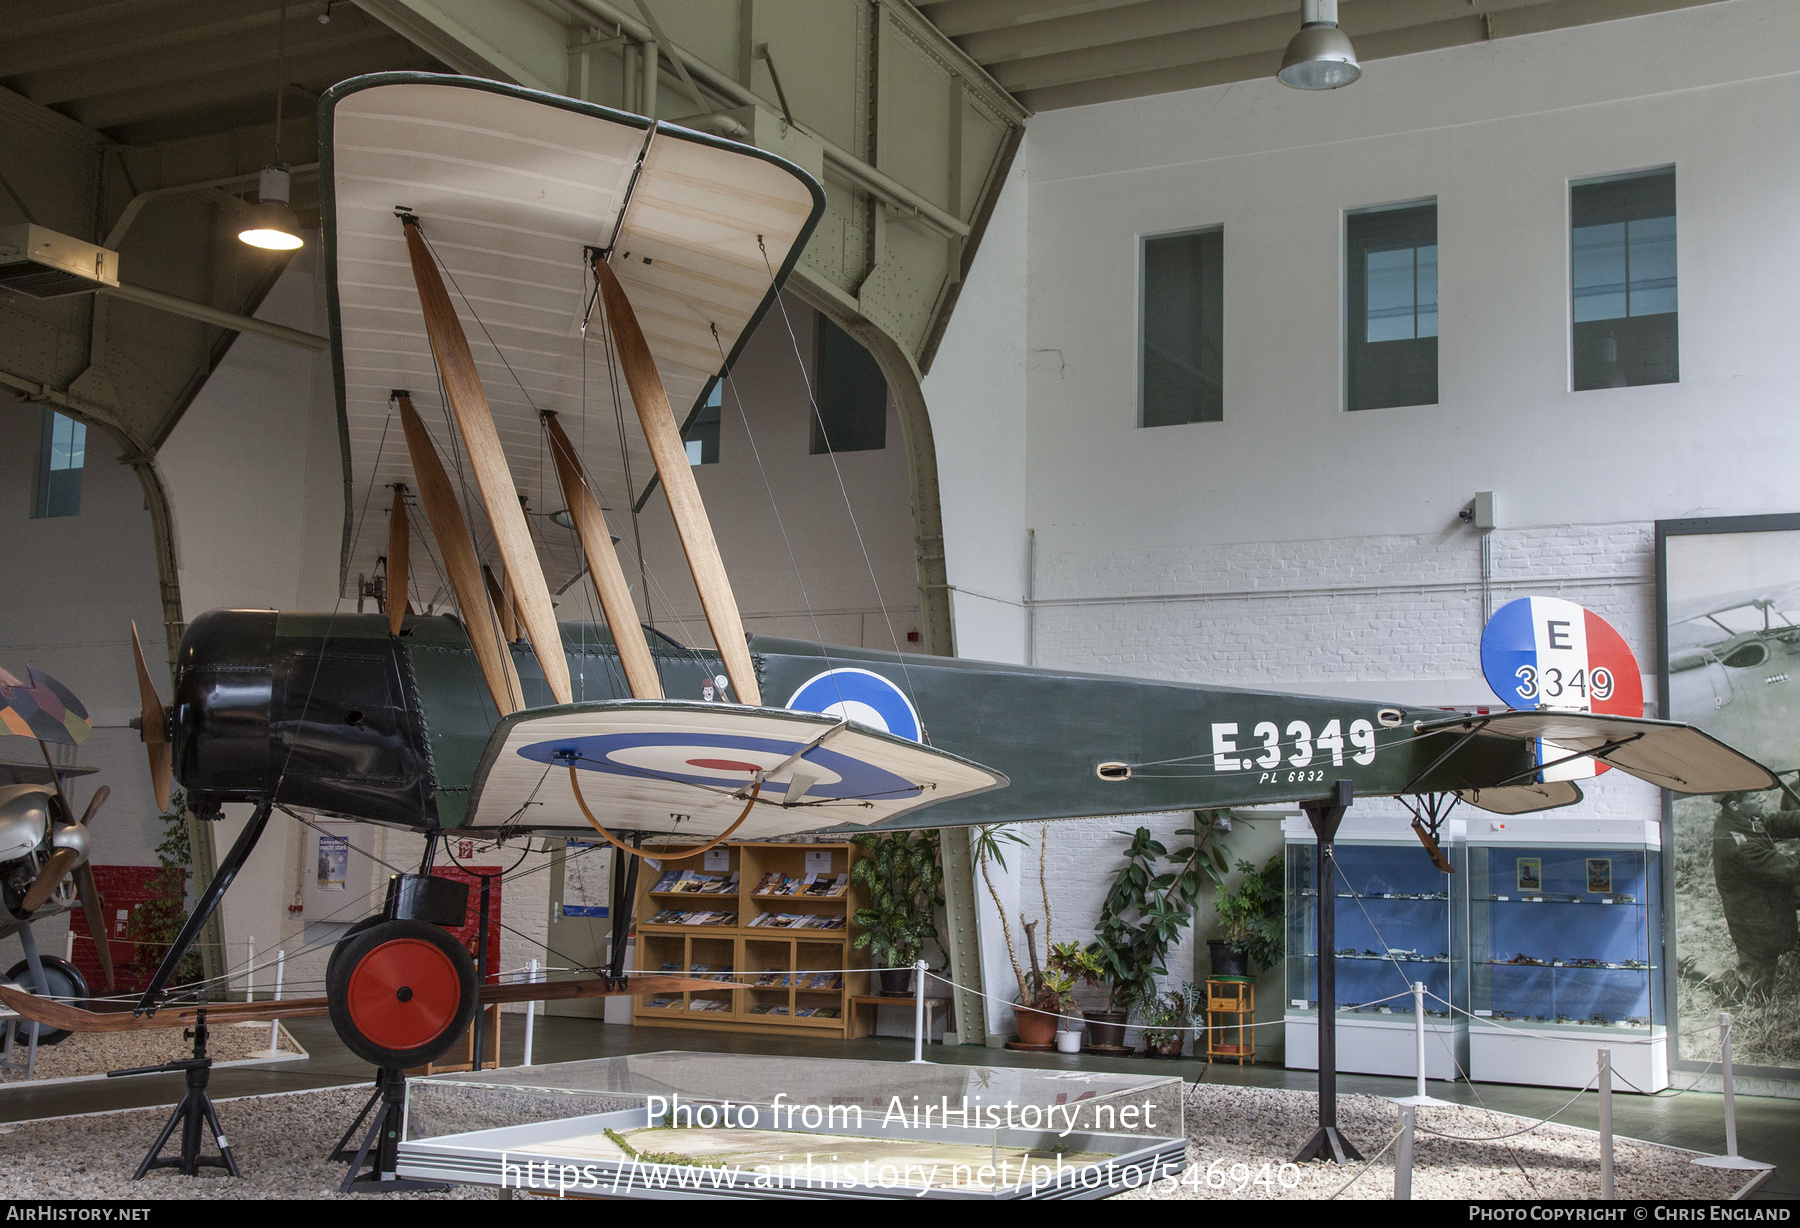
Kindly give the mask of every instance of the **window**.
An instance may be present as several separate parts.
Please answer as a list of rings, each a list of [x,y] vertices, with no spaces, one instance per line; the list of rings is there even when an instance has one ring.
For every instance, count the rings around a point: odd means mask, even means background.
[[[685,447],[690,465],[715,464],[719,461],[720,430],[723,381],[715,381],[706,401],[685,436]]]
[[[1346,219],[1346,365],[1347,409],[1358,410],[1437,403],[1438,263],[1435,202],[1350,212]]]
[[[1213,230],[1149,238],[1142,241],[1139,426],[1150,427],[1222,420],[1222,230]]]
[[[45,407],[42,419],[42,435],[35,515],[39,517],[73,516],[79,514],[85,451],[85,425]]]
[[[811,454],[884,449],[887,414],[887,385],[875,358],[857,341],[821,314],[818,318],[816,345],[816,397],[818,413],[812,422]]]
[[[1572,369],[1574,390],[1678,382],[1678,344],[1675,173],[1673,167],[1656,171],[1575,182],[1571,186]]]

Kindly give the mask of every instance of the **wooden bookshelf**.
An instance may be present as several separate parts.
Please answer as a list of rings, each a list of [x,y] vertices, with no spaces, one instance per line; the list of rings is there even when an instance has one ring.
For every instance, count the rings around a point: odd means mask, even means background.
[[[852,1038],[865,1035],[866,1025],[850,999],[869,992],[867,971],[836,973],[829,988],[808,985],[815,970],[865,969],[866,957],[851,946],[860,930],[851,919],[866,904],[863,889],[846,880],[863,851],[849,842],[729,842],[718,847],[728,856],[725,869],[705,869],[705,856],[662,855],[660,870],[644,865],[636,902],[636,967],[640,972],[675,971],[702,976],[729,968],[737,974],[714,990],[634,998],[633,1021],[639,1025],[766,1033],[813,1033]],[[846,876],[844,893],[836,895],[758,893],[757,888],[769,874],[805,882],[809,857],[828,868],[819,876],[834,885],[839,875]],[[669,873],[686,871],[697,880],[720,882],[738,876],[735,891],[658,891],[657,887]],[[759,917],[783,916],[842,918],[841,929],[797,928],[754,923]],[[669,911],[736,913],[732,923],[695,924],[653,919]],[[835,1015],[800,1015],[798,1010],[834,1009]],[[657,997],[668,1001],[660,1007],[650,1005]],[[773,984],[754,983],[771,975]]]

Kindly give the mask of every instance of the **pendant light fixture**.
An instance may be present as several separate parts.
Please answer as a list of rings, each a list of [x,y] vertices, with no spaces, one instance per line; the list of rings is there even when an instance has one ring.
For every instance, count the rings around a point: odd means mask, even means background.
[[[298,219],[291,207],[291,176],[282,160],[280,147],[286,77],[285,70],[285,20],[287,5],[282,1],[278,29],[278,79],[276,99],[275,156],[273,164],[261,169],[257,204],[237,236],[247,245],[267,250],[291,251],[303,246]]]
[[[1277,76],[1285,85],[1304,90],[1322,90],[1339,88],[1357,80],[1362,72],[1350,40],[1337,26],[1338,0],[1302,0],[1302,28],[1289,43]]]

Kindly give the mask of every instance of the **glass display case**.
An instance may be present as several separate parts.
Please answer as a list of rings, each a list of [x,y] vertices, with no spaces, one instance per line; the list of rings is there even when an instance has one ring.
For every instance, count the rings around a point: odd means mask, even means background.
[[[1544,819],[1481,824],[1494,830],[1472,835],[1469,850],[1470,1009],[1475,1018],[1471,1076],[1477,1079],[1579,1087],[1593,1076],[1599,1048],[1610,1048],[1614,1064],[1629,1084],[1648,1092],[1666,1086],[1660,849],[1655,824],[1633,821]]]
[[[1667,1061],[1651,1065],[1638,1077],[1626,1068],[1659,1046],[1663,1032],[1661,856],[1652,825],[1627,821],[1580,821],[1572,827],[1541,820],[1509,823],[1505,839],[1481,839],[1469,845],[1469,1007],[1485,1040],[1476,1046],[1474,1078],[1580,1087],[1592,1076],[1597,1048],[1611,1048],[1619,1072],[1647,1092],[1643,1078],[1665,1087]],[[1534,1033],[1554,1041],[1539,1057],[1528,1059]],[[1569,1046],[1572,1037],[1589,1037],[1594,1046]],[[1504,1047],[1489,1042],[1500,1034],[1508,1038]]]
[[[1413,983],[1426,985],[1427,1028],[1440,1036],[1427,1047],[1427,1077],[1456,1078],[1462,1057],[1463,1016],[1452,1012],[1449,1003],[1467,1011],[1463,912],[1455,903],[1455,876],[1438,871],[1405,820],[1345,818],[1334,846],[1339,875],[1335,884],[1335,967],[1339,1070],[1401,1075],[1417,1073]],[[1316,1069],[1319,960],[1317,846],[1304,818],[1287,821],[1287,1065]],[[1448,826],[1440,846],[1460,873],[1465,851]]]

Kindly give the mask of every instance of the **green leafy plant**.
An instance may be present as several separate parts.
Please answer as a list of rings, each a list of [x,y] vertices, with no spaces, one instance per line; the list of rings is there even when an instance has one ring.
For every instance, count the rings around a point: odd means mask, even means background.
[[[138,945],[130,970],[147,983],[180,931],[186,916],[185,888],[192,861],[188,832],[185,794],[179,790],[172,793],[169,811],[160,816],[165,835],[155,849],[160,869],[148,880],[150,898],[133,908],[126,922],[123,938]],[[177,985],[195,982],[202,978],[202,961],[198,950],[190,950],[178,967],[170,983]],[[95,935],[96,941],[107,941],[105,935]]]
[[[868,950],[877,967],[900,968],[915,962],[927,943],[938,938],[934,913],[944,903],[938,833],[934,829],[891,833],[857,833],[851,840],[870,853],[856,862],[851,872],[851,880],[866,889],[869,906],[855,911],[853,920],[863,930],[852,943],[857,950]]]
[[[1139,1004],[1139,1014],[1145,1041],[1150,1047],[1165,1047],[1178,1042],[1182,1036],[1181,1029],[1187,1026],[1191,1015],[1189,998],[1185,990],[1173,990],[1155,995]]]
[[[1248,860],[1239,860],[1235,868],[1244,876],[1236,889],[1218,888],[1215,899],[1219,935],[1235,953],[1247,955],[1260,969],[1273,968],[1285,955],[1284,916],[1284,859],[1277,853],[1259,870]]]
[[[1193,825],[1176,832],[1190,841],[1173,854],[1143,826],[1131,834],[1124,865],[1118,871],[1102,907],[1093,942],[1085,950],[1098,974],[1094,979],[1108,986],[1106,1010],[1111,1011],[1150,1003],[1157,995],[1156,977],[1167,976],[1166,959],[1191,920],[1193,905],[1204,883],[1221,884],[1229,864],[1215,825],[1224,811],[1198,811]]]

